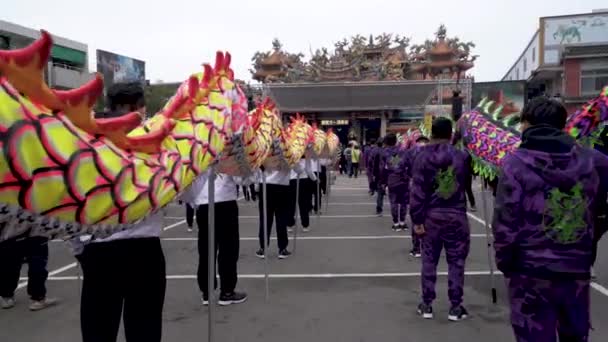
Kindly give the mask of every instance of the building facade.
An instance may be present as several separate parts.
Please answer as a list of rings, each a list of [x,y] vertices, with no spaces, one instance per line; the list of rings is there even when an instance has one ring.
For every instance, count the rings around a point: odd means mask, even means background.
[[[402,35],[385,34],[369,37],[358,35],[336,42],[332,51],[325,48],[316,50],[308,61],[303,60],[304,54],[284,52],[280,42],[274,39],[272,51],[256,53],[253,57],[252,78],[262,84],[248,89],[257,90],[258,96],[270,96],[277,104],[279,109],[287,116],[297,113],[326,127],[333,127],[344,143],[349,135],[363,142],[385,135],[388,131],[402,132],[417,126],[426,114],[449,115],[454,91],[461,92],[465,110],[470,108],[472,79],[465,74],[472,68],[477,57],[471,54],[474,43],[461,41],[458,37],[448,37],[446,27],[441,25],[432,40],[428,39],[422,44],[410,46],[410,40]]]
[[[57,89],[71,89],[76,88],[88,81],[93,77],[89,72],[88,63],[88,48],[86,44],[78,42],[65,38],[53,36],[54,43],[45,73],[46,80],[50,87]],[[40,37],[40,32],[36,30],[1,20],[0,21],[0,49],[16,49],[25,47]]]
[[[603,10],[595,10],[590,13],[540,18],[538,30],[534,34],[530,42],[518,59],[501,80],[505,81],[526,80],[529,98],[541,95],[560,97],[571,112],[590,98],[595,96],[599,93],[603,86],[608,85],[608,9]]]

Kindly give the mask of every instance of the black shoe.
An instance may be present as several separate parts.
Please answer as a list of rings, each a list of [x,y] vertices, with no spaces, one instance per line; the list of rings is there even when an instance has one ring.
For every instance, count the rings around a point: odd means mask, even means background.
[[[427,305],[427,304],[422,303],[418,306],[417,313],[419,315],[425,319],[432,319],[433,317],[433,310],[431,305]]]
[[[463,320],[467,318],[468,317],[468,313],[466,309],[461,305],[457,307],[455,307],[450,309],[448,317],[449,320],[455,322]]]
[[[280,259],[287,259],[291,254],[292,253],[285,249],[279,252],[278,257]]]
[[[260,249],[255,253],[258,258],[263,259],[265,258],[264,250],[262,249]]]
[[[421,258],[421,252],[418,250],[411,250],[409,254],[411,256],[415,258]]]
[[[220,295],[218,303],[220,306],[226,306],[234,304],[239,304],[243,303],[248,299],[247,294],[243,293],[235,292],[231,292],[233,293],[224,293],[220,294]]]
[[[408,225],[405,223],[400,223],[399,225],[402,230],[404,230],[404,231],[409,229]]]
[[[381,211],[376,211],[376,215],[379,217],[382,217],[383,216],[383,212]]]
[[[201,297],[202,303],[204,306],[208,306],[209,304],[208,296],[207,294],[203,294],[202,299]]]
[[[392,230],[397,232],[401,231],[401,229],[399,225],[400,224],[394,223],[392,226]]]

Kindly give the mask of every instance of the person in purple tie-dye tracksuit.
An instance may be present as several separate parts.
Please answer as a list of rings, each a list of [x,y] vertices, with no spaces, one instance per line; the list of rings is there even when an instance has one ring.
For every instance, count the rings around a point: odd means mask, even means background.
[[[412,171],[414,162],[422,146],[426,146],[429,142],[428,138],[421,136],[415,141],[415,145],[406,152],[401,168],[405,170],[409,180],[411,180],[412,176]],[[412,229],[411,236],[412,234],[412,250],[410,251],[410,255],[416,258],[421,258],[421,254],[420,239],[419,235]]]
[[[432,303],[436,296],[435,289],[437,274],[436,269],[442,249],[445,249],[448,266],[448,296],[451,303],[448,319],[452,321],[458,321],[467,317],[468,313],[462,304],[465,264],[470,245],[470,233],[466,210],[465,188],[469,170],[468,164],[470,156],[466,152],[456,149],[450,142],[452,134],[452,122],[446,118],[438,118],[433,122],[431,144],[421,147],[415,160],[412,175],[411,203],[410,214],[416,233],[421,235],[422,257],[422,302],[418,307],[418,314],[427,319],[433,318]]]
[[[520,146],[504,160],[498,181],[493,222],[497,268],[506,276],[508,287],[513,331],[517,342],[549,342],[562,341],[583,342],[588,341],[590,326],[589,302],[590,298],[590,271],[593,259],[594,237],[605,227],[606,203],[608,160],[606,156],[597,151],[579,146],[573,139],[562,131],[566,123],[567,111],[560,103],[552,99],[538,98],[531,101],[522,112],[522,141]]]
[[[384,140],[386,147],[381,155],[380,162],[380,168],[379,187],[383,188],[388,188],[391,211],[393,222],[392,229],[396,231],[401,231],[407,229],[405,219],[407,211],[409,199],[409,178],[402,166],[402,162],[405,157],[406,151],[397,146],[397,138],[395,134],[389,132]]]

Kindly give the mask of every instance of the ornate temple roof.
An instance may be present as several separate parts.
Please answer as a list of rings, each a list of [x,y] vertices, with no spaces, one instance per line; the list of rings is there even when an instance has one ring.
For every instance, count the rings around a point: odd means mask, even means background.
[[[427,40],[424,44],[412,46],[408,53],[410,39],[403,36],[384,33],[376,36],[371,35],[367,38],[361,35],[356,35],[335,43],[333,52],[323,48],[315,51],[307,62],[302,61],[303,54],[293,54],[283,51],[280,43],[276,38],[273,42],[273,51],[257,52],[252,59],[253,65],[251,72],[254,79],[264,83],[287,83],[349,81],[389,81],[433,78],[438,75],[447,73],[449,77],[458,78],[467,70],[473,67],[474,58],[469,57],[470,48],[475,44],[462,42],[456,37],[449,40],[446,36],[447,31],[442,24],[434,41]]]

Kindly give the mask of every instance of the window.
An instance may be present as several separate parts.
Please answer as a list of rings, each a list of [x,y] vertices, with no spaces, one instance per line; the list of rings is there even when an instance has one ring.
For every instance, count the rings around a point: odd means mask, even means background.
[[[523,60],[523,68],[524,76],[527,71],[527,60],[525,57]]]
[[[536,47],[533,47],[532,52],[532,62],[534,63],[536,60]]]
[[[586,70],[581,71],[581,95],[597,95],[604,87],[608,85],[608,68],[602,68],[604,69]]]

